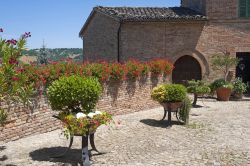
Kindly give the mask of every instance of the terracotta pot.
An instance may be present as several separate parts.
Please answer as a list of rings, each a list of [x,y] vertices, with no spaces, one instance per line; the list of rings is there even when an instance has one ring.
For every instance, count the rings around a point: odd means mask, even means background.
[[[160,104],[165,108],[163,109],[169,110],[173,112],[178,110],[178,108],[180,108],[182,106],[183,102],[165,102]]]
[[[232,92],[232,89],[228,88],[220,87],[222,88],[219,88],[216,90],[217,94],[217,99],[220,101],[229,101],[230,96]]]

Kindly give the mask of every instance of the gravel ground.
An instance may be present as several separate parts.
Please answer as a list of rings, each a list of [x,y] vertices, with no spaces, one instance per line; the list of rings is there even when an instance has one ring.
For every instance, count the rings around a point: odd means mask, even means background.
[[[95,166],[150,166],[154,165],[165,166],[237,166],[250,166],[250,99],[247,98],[240,102],[220,102],[210,99],[206,99],[197,103],[203,107],[191,109],[190,124],[186,126],[180,125],[176,123],[170,128],[165,121],[159,121],[163,115],[163,108],[143,111],[131,114],[116,116],[115,120],[121,123],[110,127],[102,126],[97,130],[96,137],[96,145],[99,150],[105,154],[97,155],[94,151],[91,160],[91,164]],[[0,165],[13,166],[15,165],[20,166],[44,166],[79,165],[81,158],[81,139],[76,137],[72,149],[66,157],[55,159],[50,158],[51,155],[62,152],[67,145],[67,140],[61,135],[61,131],[57,130],[52,132],[33,136],[4,144],[0,148]]]

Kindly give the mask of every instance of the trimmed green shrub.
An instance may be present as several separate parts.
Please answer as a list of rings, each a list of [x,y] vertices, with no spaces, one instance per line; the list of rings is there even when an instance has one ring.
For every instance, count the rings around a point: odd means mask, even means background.
[[[160,85],[154,88],[151,94],[152,99],[161,103],[164,102],[179,102],[184,100],[187,94],[187,90],[183,85],[177,84],[162,84],[164,85]]]
[[[207,84],[203,81],[197,80],[198,81],[192,80],[188,82],[188,86],[187,89],[188,93],[201,94],[206,94],[210,93],[211,90]]]
[[[82,110],[86,110],[84,111],[89,112],[93,109],[94,109],[101,93],[102,89],[100,84],[96,78],[84,78],[77,76],[72,76],[68,77],[63,77],[59,78],[59,80],[54,81],[48,89],[48,98],[50,102],[51,106],[53,110],[73,112],[79,112]]]
[[[204,81],[196,80],[198,81],[192,80],[190,81],[188,81],[188,88],[187,86],[188,93],[193,93],[194,95],[193,107],[194,105],[195,107],[197,102],[198,96],[198,95],[202,95],[210,93],[211,91],[210,87],[206,84],[205,83]]]

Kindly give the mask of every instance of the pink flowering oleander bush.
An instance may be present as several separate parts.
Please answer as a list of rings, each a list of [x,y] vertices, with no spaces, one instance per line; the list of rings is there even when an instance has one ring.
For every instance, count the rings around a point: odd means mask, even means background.
[[[2,125],[6,122],[7,118],[7,113],[9,110],[12,103],[22,102],[24,106],[29,107],[30,103],[30,98],[34,92],[33,87],[33,83],[29,81],[29,79],[25,73],[24,67],[19,63],[19,59],[22,55],[22,51],[26,50],[26,42],[27,38],[31,37],[30,32],[25,32],[18,40],[12,39],[3,39],[0,35],[0,55],[1,59],[0,66],[0,102],[5,102],[8,106],[8,108],[0,111],[0,125]],[[3,29],[0,27],[0,33],[3,33]]]

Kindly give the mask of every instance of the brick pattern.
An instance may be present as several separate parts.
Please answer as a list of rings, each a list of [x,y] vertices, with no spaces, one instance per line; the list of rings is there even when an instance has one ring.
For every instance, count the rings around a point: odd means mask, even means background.
[[[187,7],[202,13],[202,14],[206,15],[209,20],[216,19],[222,19],[220,20],[227,19],[237,19],[238,17],[238,6],[239,0],[182,0],[182,5],[183,7]]]
[[[97,59],[100,60],[112,61],[116,61],[117,59],[117,51],[118,53],[117,44],[117,35],[119,27],[119,22],[116,21],[110,17],[105,15],[102,15],[96,12],[93,16],[92,20],[89,24],[88,27],[84,33],[84,37],[83,42],[84,43],[83,56],[85,61],[93,61]]]
[[[12,107],[8,113],[8,121],[11,122],[7,124],[3,127],[0,127],[0,141],[11,141],[31,135],[36,134],[48,132],[57,129],[61,126],[60,122],[55,120],[52,116],[54,112],[51,111],[49,107],[45,98],[40,98],[37,106],[32,113],[30,110],[20,107],[21,106]]]
[[[169,78],[160,77],[156,78],[147,77],[136,81],[112,82],[103,84],[103,93],[101,98],[98,103],[97,108],[102,111],[107,111],[114,115],[123,114],[129,113],[152,108],[160,106],[157,102],[152,101],[150,97],[150,93],[153,87],[164,82],[169,82]],[[49,106],[45,98],[40,98],[37,106],[33,113],[20,107],[13,107],[8,114],[10,123],[3,127],[0,127],[0,142],[3,141],[5,142],[12,141],[31,135],[39,134],[40,133],[44,133],[61,128],[62,128],[62,123],[51,116],[57,113],[52,111]]]

